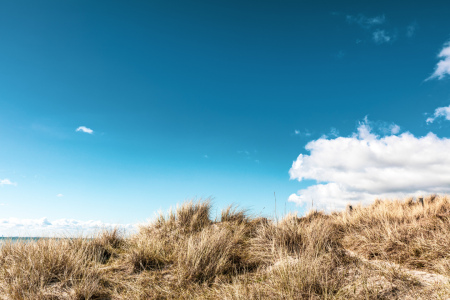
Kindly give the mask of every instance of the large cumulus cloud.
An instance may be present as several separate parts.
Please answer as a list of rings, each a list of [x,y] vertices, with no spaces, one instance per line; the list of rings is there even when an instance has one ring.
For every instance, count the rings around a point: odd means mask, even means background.
[[[301,190],[290,196],[288,200],[302,204],[309,204],[314,201],[316,207],[330,210],[343,208],[347,203],[366,202],[372,201],[376,198],[394,198],[432,193],[450,193],[450,139],[437,137],[433,132],[421,137],[417,137],[408,132],[397,135],[393,134],[382,137],[373,133],[368,123],[364,122],[358,128],[358,132],[349,137],[338,137],[330,139],[324,137],[310,142],[306,145],[309,155],[300,154],[293,164],[289,172],[291,179],[304,180],[315,180],[316,184]]]

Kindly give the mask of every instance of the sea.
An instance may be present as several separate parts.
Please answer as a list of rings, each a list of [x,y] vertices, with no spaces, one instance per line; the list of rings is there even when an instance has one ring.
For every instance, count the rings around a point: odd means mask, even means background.
[[[25,242],[25,243],[37,241],[43,239],[67,239],[65,238],[59,238],[41,237],[0,237],[0,246],[4,243],[9,241],[10,242],[14,243],[19,242]]]
[[[29,242],[36,241],[40,239],[43,239],[43,237],[0,237],[0,245],[6,241],[9,241],[13,243],[18,242]]]

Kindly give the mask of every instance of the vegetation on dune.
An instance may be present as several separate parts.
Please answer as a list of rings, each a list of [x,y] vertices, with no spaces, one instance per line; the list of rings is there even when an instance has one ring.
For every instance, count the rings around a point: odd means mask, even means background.
[[[450,276],[450,198],[429,196],[421,203],[408,199],[404,201],[377,201],[367,207],[358,206],[349,211],[329,214],[313,211],[301,218],[291,214],[276,222],[260,217],[250,217],[245,210],[229,207],[223,210],[217,220],[210,220],[211,201],[187,202],[166,214],[161,214],[151,223],[141,227],[138,233],[126,238],[116,230],[102,233],[93,239],[45,239],[32,242],[4,243],[0,249],[0,299],[256,299],[447,299],[450,295],[450,282],[429,283],[407,270],[414,269]]]
[[[416,269],[422,269],[450,276],[450,197],[437,197],[433,195],[423,199],[423,204],[416,202],[411,198],[401,201],[376,201],[369,207],[358,207],[350,214],[341,215],[337,220],[340,226],[344,231],[343,245],[371,259],[376,258],[392,261]]]

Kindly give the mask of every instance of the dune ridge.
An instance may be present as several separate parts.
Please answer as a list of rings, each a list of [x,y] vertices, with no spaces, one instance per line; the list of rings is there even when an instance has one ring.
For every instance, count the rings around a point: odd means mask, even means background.
[[[302,218],[290,213],[278,221],[250,215],[247,211],[231,206],[223,210],[215,220],[210,219],[212,206],[209,199],[185,202],[166,214],[162,213],[153,221],[140,227],[138,233],[126,237],[119,229],[100,232],[94,239],[44,239],[31,242],[5,242],[0,249],[0,299],[400,299],[449,299],[450,292],[450,197],[431,195],[419,202],[412,198],[400,200],[377,200],[368,206],[356,206],[341,212],[326,213],[312,210]]]

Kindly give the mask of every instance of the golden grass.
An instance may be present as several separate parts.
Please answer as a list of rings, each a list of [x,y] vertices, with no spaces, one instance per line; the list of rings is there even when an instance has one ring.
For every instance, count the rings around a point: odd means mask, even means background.
[[[424,199],[424,205],[409,199],[402,201],[377,201],[368,207],[355,207],[351,214],[341,214],[336,220],[344,232],[342,242],[344,246],[357,252],[368,258],[378,258],[388,260],[416,269],[422,269],[450,276],[450,198],[444,197],[429,196]]]
[[[447,299],[450,295],[450,283],[432,284],[410,272],[407,268],[450,275],[450,198],[430,196],[425,199],[424,205],[408,199],[404,201],[377,201],[367,207],[358,206],[349,211],[329,214],[313,211],[301,218],[291,214],[276,222],[260,217],[249,217],[247,212],[231,206],[222,211],[218,220],[210,220],[211,201],[186,202],[166,214],[160,214],[153,222],[141,227],[138,233],[126,238],[117,230],[103,232],[93,239],[44,239],[33,242],[4,243],[0,248],[0,299],[246,299]],[[384,260],[382,265],[376,260]]]

